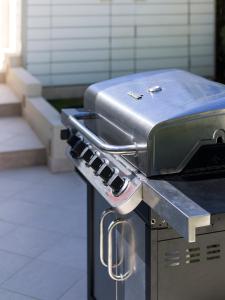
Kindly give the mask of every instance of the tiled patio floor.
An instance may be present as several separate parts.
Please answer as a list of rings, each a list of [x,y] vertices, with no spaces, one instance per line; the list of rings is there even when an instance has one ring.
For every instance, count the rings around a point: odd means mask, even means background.
[[[87,300],[85,292],[86,286],[86,196],[85,184],[74,174],[70,173],[53,175],[44,166],[32,168],[0,172],[0,300]]]

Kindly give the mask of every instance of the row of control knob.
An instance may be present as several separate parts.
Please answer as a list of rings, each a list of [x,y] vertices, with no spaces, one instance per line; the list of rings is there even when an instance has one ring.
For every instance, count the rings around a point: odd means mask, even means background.
[[[119,171],[115,168],[110,167],[107,159],[100,157],[100,153],[98,151],[94,151],[91,146],[84,142],[82,138],[75,135],[69,135],[68,129],[61,131],[61,139],[66,140],[68,144],[69,144],[71,148],[70,155],[75,159],[82,159],[86,162],[87,166],[89,166],[94,170],[96,175],[101,177],[103,181],[106,185],[110,186],[114,194],[117,195],[121,193],[125,188],[127,181],[119,176]]]

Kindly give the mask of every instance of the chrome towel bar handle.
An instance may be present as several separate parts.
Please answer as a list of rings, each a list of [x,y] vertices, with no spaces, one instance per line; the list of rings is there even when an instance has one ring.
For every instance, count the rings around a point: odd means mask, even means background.
[[[135,143],[130,145],[115,145],[109,144],[100,139],[97,135],[90,130],[83,124],[79,121],[81,120],[88,119],[94,119],[96,118],[96,114],[91,112],[78,112],[75,114],[67,116],[67,124],[79,132],[98,148],[101,151],[113,154],[122,154],[126,155],[135,154],[139,151],[143,151],[147,150],[147,144],[139,144]]]

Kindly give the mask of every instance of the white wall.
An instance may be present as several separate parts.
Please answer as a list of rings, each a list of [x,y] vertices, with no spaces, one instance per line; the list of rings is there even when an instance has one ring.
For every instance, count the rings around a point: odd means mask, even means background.
[[[24,62],[26,67],[41,80],[44,85],[60,85],[85,84],[128,73],[153,69],[174,67],[186,69],[205,76],[214,76],[214,27],[215,21],[214,0],[71,0],[26,0],[27,2],[24,8]]]
[[[5,65],[6,52],[7,53],[20,54],[21,46],[21,0],[0,0],[0,70],[4,69]]]

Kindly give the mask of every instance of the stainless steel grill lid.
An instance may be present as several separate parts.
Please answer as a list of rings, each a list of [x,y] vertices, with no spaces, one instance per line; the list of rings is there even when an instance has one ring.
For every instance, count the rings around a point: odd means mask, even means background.
[[[86,111],[93,112],[99,117],[94,121],[87,121],[86,126],[107,142],[111,144],[121,145],[132,144],[147,144],[147,149],[137,152],[135,156],[125,156],[127,160],[147,176],[177,173],[182,171],[190,162],[199,150],[204,152],[204,148],[209,149],[204,145],[222,145],[225,140],[225,86],[181,70],[162,70],[164,71],[149,72],[131,75],[106,81],[92,85],[86,90],[84,106]],[[221,164],[221,156],[217,164]],[[216,163],[214,157],[212,163]],[[201,168],[204,161],[200,164]]]

